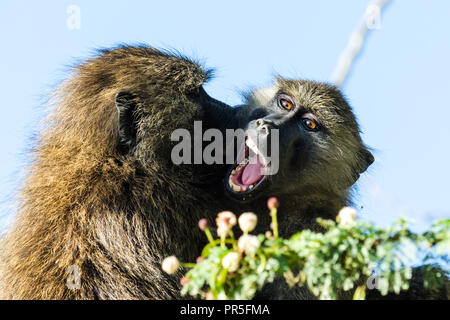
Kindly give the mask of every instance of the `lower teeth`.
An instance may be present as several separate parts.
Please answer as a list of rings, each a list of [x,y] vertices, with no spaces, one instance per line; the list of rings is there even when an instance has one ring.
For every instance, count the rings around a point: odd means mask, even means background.
[[[231,178],[231,176],[229,180],[229,185],[232,190],[239,192],[244,192],[250,190],[254,188],[254,185],[245,186],[241,186],[234,184]]]

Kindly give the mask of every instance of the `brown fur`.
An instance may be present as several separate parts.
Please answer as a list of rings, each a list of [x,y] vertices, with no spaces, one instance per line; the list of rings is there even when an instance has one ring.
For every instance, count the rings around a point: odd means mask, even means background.
[[[33,159],[19,199],[20,205],[18,217],[6,236],[1,258],[0,298],[23,299],[163,299],[179,297],[179,276],[168,276],[161,271],[160,265],[162,258],[174,254],[186,261],[193,261],[200,252],[204,237],[196,227],[197,221],[207,213],[203,203],[214,204],[214,189],[208,193],[196,185],[185,182],[195,179],[187,168],[174,168],[170,161],[170,134],[176,128],[192,128],[192,119],[203,116],[198,105],[187,98],[188,94],[199,88],[210,75],[195,63],[186,59],[145,47],[122,47],[115,50],[101,51],[99,57],[88,61],[75,68],[73,75],[62,85],[55,95],[56,107],[48,119],[33,154]],[[138,125],[140,145],[131,156],[123,156],[118,151],[117,111],[114,102],[115,95],[121,90],[132,90],[138,98],[140,121]],[[68,268],[73,265],[81,269],[81,289],[69,290],[66,285]]]

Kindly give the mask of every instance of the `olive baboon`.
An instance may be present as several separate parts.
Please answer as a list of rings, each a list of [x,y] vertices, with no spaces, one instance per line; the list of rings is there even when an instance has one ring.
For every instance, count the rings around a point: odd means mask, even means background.
[[[335,219],[339,209],[348,204],[350,188],[375,159],[363,144],[360,136],[358,124],[350,107],[337,88],[322,83],[300,80],[288,80],[279,78],[273,87],[254,91],[247,96],[246,105],[240,108],[236,116],[239,122],[237,126],[245,128],[247,132],[256,132],[253,137],[249,134],[247,141],[241,152],[250,157],[258,157],[257,161],[244,161],[245,165],[237,164],[230,169],[225,180],[225,187],[237,209],[254,211],[259,215],[259,227],[265,229],[270,222],[264,199],[268,196],[275,196],[280,200],[279,215],[280,234],[287,237],[303,229],[322,230],[316,222],[317,217]],[[257,298],[293,299],[311,299],[315,297],[305,287],[289,290],[283,279],[267,285]],[[263,151],[257,150],[249,140],[258,140],[258,145],[263,150],[270,150],[270,136],[273,129],[278,129],[279,137],[279,169],[277,175],[262,175],[260,169],[271,166]]]
[[[339,90],[333,86],[312,81],[279,79],[272,88],[258,90],[249,94],[245,105],[238,109],[236,116],[238,127],[246,128],[247,137],[241,153],[248,158],[257,157],[256,161],[241,160],[230,169],[225,179],[225,188],[233,200],[234,210],[246,211],[250,210],[258,213],[260,232],[271,222],[264,201],[269,196],[276,196],[280,201],[278,220],[281,235],[287,237],[302,229],[323,230],[315,221],[320,217],[334,220],[340,208],[351,204],[350,190],[359,177],[374,161],[372,154],[365,146],[361,140],[359,127],[351,108]],[[394,299],[426,299],[431,298],[446,299],[445,287],[435,290],[424,289],[420,267],[413,270],[413,277],[410,290],[399,295],[391,294],[383,298]],[[289,289],[283,278],[268,285],[258,294],[256,298],[285,299],[312,299],[316,298],[305,288]],[[278,129],[279,141],[279,172],[275,175],[263,175],[261,169],[271,166],[270,159],[264,150],[270,150],[272,129]],[[372,290],[367,297],[379,299],[383,297],[376,290]],[[351,298],[353,293],[343,292],[341,298]]]
[[[357,122],[350,107],[338,89],[332,86],[311,81],[278,79],[274,87],[255,91],[248,96],[245,105],[239,108],[235,118],[240,122],[236,125],[256,133],[258,144],[262,149],[271,150],[266,145],[270,144],[270,133],[272,129],[279,129],[279,169],[276,175],[262,175],[259,169],[270,166],[269,161],[264,159],[265,155],[249,143],[249,136],[243,151],[248,156],[258,157],[254,164],[236,165],[231,168],[225,180],[225,188],[238,207],[266,212],[264,199],[268,196],[277,196],[280,201],[280,223],[281,233],[286,236],[305,228],[319,230],[315,221],[317,217],[335,218],[340,208],[349,204],[349,196],[350,188],[375,159],[362,142]],[[268,222],[271,217],[261,214]]]
[[[229,107],[209,97],[201,86],[209,78],[210,72],[201,69],[199,65],[185,58],[146,47],[123,47],[112,50],[102,50],[98,57],[81,64],[56,93],[57,106],[49,118],[33,152],[34,158],[19,199],[20,205],[18,216],[5,238],[1,255],[0,297],[16,299],[166,299],[179,297],[179,276],[168,276],[161,271],[160,263],[164,257],[174,254],[188,261],[195,260],[205,241],[202,232],[196,228],[199,219],[208,216],[209,208],[215,208],[209,216],[212,220],[220,208],[217,193],[223,194],[222,180],[224,173],[222,166],[175,166],[171,161],[171,133],[178,128],[192,129],[193,120],[204,120],[203,127],[223,128],[234,111]],[[65,283],[75,269],[81,273],[81,282],[70,290]]]

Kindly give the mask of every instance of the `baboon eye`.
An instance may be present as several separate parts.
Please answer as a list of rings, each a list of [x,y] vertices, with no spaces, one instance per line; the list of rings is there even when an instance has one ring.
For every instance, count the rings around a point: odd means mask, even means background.
[[[279,101],[279,106],[288,111],[290,111],[294,109],[294,103],[291,101],[285,98],[280,98]]]
[[[302,121],[303,125],[307,130],[312,131],[317,131],[319,130],[319,126],[317,122],[315,120],[308,118],[302,118]]]

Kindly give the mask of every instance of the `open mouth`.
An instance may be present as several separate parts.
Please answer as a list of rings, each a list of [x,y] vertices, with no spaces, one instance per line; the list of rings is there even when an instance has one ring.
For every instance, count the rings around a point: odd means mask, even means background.
[[[259,150],[257,146],[250,137],[247,136],[243,148],[239,151],[236,162],[230,171],[228,177],[228,183],[227,183],[229,190],[236,194],[247,194],[252,192],[259,187],[266,178],[265,169],[267,169],[268,165],[266,158]]]

